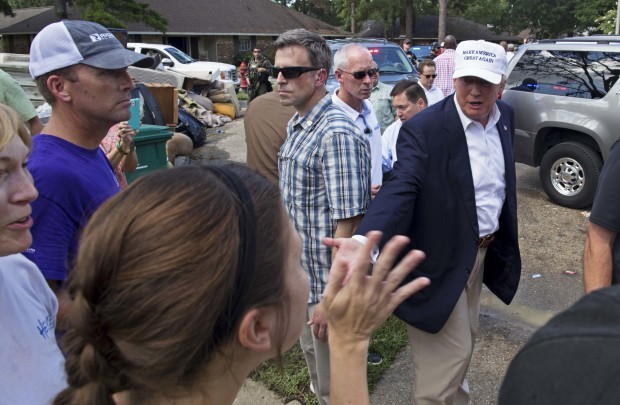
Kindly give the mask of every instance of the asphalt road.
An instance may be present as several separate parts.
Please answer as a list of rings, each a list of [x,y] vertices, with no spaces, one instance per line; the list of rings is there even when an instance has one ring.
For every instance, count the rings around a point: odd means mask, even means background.
[[[568,307],[582,296],[582,252],[588,212],[560,207],[549,201],[541,188],[537,169],[517,163],[518,210],[521,254],[523,263],[520,288],[512,304],[507,307],[487,291],[483,291],[480,331],[468,377],[474,404],[487,405],[496,404],[497,393],[509,362],[535,329],[545,323],[550,317]],[[378,405],[395,405],[411,403],[411,368],[410,353],[408,349],[403,351],[372,395],[371,402]],[[242,119],[238,119],[222,128],[223,132],[210,134],[208,145],[197,150],[192,158],[210,161],[245,161],[245,145]],[[565,271],[577,272],[573,276]],[[272,400],[264,403],[279,403]]]

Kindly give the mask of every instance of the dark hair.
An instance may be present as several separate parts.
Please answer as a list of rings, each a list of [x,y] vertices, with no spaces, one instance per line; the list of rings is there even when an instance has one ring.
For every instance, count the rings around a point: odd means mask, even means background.
[[[50,76],[54,75],[63,77],[70,81],[77,81],[77,75],[75,70],[76,65],[71,66],[59,69],[46,73],[35,78],[37,89],[46,102],[53,106],[56,101],[55,97],[51,92],[48,87],[47,81]]]
[[[425,104],[428,104],[427,98],[425,93],[422,87],[414,81],[405,79],[398,82],[393,88],[390,94],[391,98],[404,92],[409,102],[416,103],[419,99],[423,100]]]
[[[431,67],[435,68],[436,66],[435,62],[433,60],[429,59],[424,59],[419,62],[417,69],[420,74],[424,71],[424,67],[428,66]]]
[[[310,62],[313,67],[324,68],[329,74],[332,64],[332,55],[330,47],[321,36],[305,29],[293,29],[285,32],[278,37],[274,43],[276,50],[283,48],[297,45],[304,47],[307,51]]]
[[[456,49],[457,45],[457,42],[455,37],[451,35],[447,35],[444,39],[443,44],[444,42],[444,47],[447,49]]]
[[[218,168],[201,166],[175,168],[146,175],[101,206],[92,217],[82,235],[75,267],[70,275],[69,292],[72,297],[70,329],[64,339],[69,387],[60,393],[54,404],[113,404],[112,393],[129,391],[133,403],[147,403],[154,393],[175,393],[179,388],[194,389],[216,353],[220,353],[224,344],[234,342],[242,315],[252,308],[274,306],[280,319],[279,353],[286,330],[284,307],[288,299],[284,283],[284,272],[288,251],[288,222],[277,186],[244,166],[229,165]]]

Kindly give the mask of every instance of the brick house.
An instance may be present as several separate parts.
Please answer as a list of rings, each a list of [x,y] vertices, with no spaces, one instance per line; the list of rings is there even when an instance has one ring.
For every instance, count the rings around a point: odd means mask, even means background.
[[[279,34],[290,29],[305,28],[328,38],[343,38],[350,34],[338,28],[268,0],[207,0],[200,2],[185,0],[141,0],[168,19],[168,30],[165,35],[142,23],[127,23],[128,42],[141,42],[170,44],[184,51],[196,59],[237,64],[241,57],[249,54],[255,46],[260,46],[269,57],[273,55],[272,43]],[[46,25],[57,20],[53,7],[41,7],[15,10],[16,17],[0,16],[0,35],[2,35],[2,51],[13,53],[28,53],[30,44],[35,35]],[[79,14],[76,9],[69,7],[69,19],[80,19]]]

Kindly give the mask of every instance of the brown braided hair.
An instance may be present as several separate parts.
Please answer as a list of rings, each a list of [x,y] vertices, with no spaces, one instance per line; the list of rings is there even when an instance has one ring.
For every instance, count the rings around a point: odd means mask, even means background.
[[[288,250],[289,226],[277,186],[243,166],[232,165],[216,169],[205,166],[176,168],[144,176],[101,206],[90,220],[81,238],[76,264],[70,275],[69,290],[72,297],[70,328],[63,341],[67,358],[66,367],[69,387],[58,395],[54,404],[113,404],[113,393],[128,390],[133,403],[145,403],[152,395],[174,392],[179,388],[192,389],[206,371],[209,362],[224,343],[234,342],[242,314],[253,308],[274,305],[280,318],[279,351],[286,332],[284,270]],[[238,266],[242,255],[245,224],[241,223],[243,203],[227,179],[239,179],[248,192],[255,210],[255,235],[247,242],[255,245],[256,259],[248,266]],[[230,302],[240,284],[247,284],[247,291]],[[221,325],[223,313],[236,313],[237,319],[224,319],[225,327]],[[229,311],[231,305],[242,309]]]

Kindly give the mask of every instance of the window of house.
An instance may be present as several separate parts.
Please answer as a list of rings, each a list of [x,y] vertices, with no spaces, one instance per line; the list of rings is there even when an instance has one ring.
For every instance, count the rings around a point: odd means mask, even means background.
[[[240,37],[239,40],[239,50],[240,52],[244,52],[252,50],[250,38],[248,37]]]

